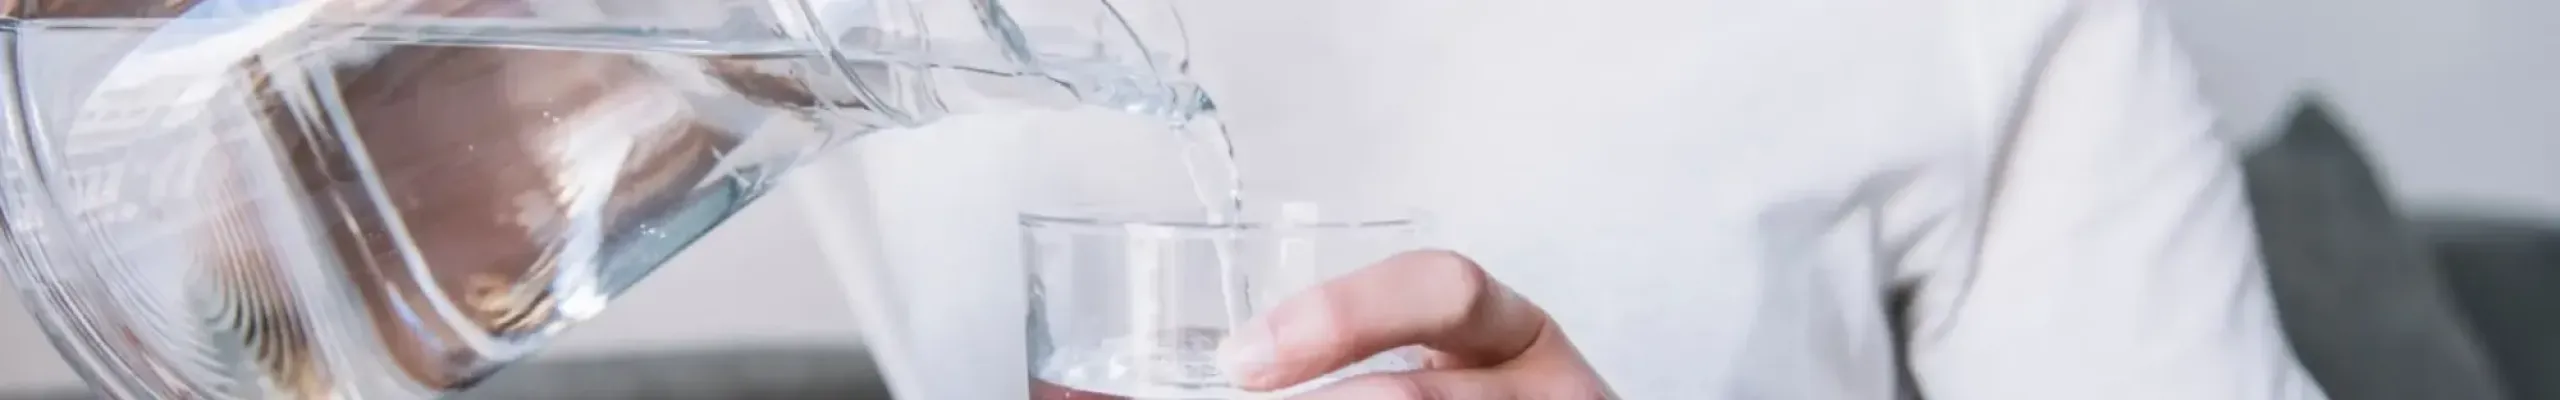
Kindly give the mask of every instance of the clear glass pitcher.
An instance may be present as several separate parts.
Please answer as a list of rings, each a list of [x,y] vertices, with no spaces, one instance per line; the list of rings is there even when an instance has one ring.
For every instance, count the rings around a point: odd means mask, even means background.
[[[0,75],[7,135],[0,138],[0,260],[68,360],[110,398],[418,398],[451,393],[534,351],[566,326],[596,313],[614,296],[758,195],[782,172],[828,145],[880,130],[929,124],[951,114],[996,107],[1097,105],[1179,122],[1212,107],[1186,79],[1181,26],[1167,1],[1089,0],[0,0]]]

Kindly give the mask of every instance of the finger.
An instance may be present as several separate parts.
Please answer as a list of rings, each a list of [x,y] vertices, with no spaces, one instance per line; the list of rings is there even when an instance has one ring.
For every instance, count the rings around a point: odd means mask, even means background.
[[[1471,260],[1448,251],[1419,251],[1401,254],[1325,284],[1283,302],[1241,327],[1221,346],[1221,360],[1240,386],[1253,390],[1271,390],[1294,385],[1390,349],[1408,345],[1422,345],[1443,354],[1446,361],[1483,365],[1507,361],[1527,349],[1549,322],[1544,312],[1493,280]]]
[[[1566,335],[1549,323],[1538,335],[1533,344],[1518,357],[1488,368],[1439,370],[1361,376],[1313,391],[1298,399],[1413,399],[1432,400],[1455,399],[1615,399],[1605,384],[1578,355]]]
[[[1513,389],[1514,382],[1493,370],[1432,370],[1400,373],[1367,375],[1354,378],[1290,398],[1296,400],[1501,400],[1519,398],[1520,391]]]

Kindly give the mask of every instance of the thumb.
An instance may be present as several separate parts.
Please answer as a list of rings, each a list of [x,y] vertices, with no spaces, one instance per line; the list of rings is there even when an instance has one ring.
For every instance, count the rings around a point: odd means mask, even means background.
[[[1517,398],[1520,393],[1512,386],[1516,380],[1504,377],[1499,370],[1470,369],[1466,370],[1432,370],[1358,376],[1290,399],[1297,400],[1496,400]]]

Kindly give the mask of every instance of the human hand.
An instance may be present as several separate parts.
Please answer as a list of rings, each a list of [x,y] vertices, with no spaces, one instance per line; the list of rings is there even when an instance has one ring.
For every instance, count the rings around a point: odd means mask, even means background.
[[[1237,328],[1221,349],[1221,362],[1244,389],[1266,391],[1291,387],[1394,348],[1417,345],[1431,350],[1424,370],[1356,377],[1301,395],[1297,399],[1406,399],[1410,400],[1539,399],[1578,400],[1615,398],[1603,382],[1544,311],[1495,280],[1470,259],[1448,250],[1407,252],[1329,282],[1283,302],[1248,324]]]

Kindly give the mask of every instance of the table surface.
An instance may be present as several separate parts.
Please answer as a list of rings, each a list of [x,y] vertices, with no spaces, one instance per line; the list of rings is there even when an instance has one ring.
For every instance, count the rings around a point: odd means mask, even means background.
[[[453,397],[461,400],[554,398],[667,399],[753,399],[812,398],[858,400],[891,399],[870,358],[857,348],[776,347],[588,357],[568,360],[540,361],[506,369],[476,388]],[[36,393],[0,393],[0,399],[49,400],[93,399],[97,396],[74,392]]]

